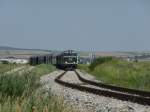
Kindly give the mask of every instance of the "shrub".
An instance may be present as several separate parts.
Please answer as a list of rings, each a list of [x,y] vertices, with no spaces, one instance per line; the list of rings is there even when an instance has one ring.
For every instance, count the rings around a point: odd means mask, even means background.
[[[9,96],[13,98],[19,97],[23,95],[23,94],[27,94],[26,95],[33,91],[34,89],[38,87],[39,84],[37,83],[38,79],[36,75],[32,74],[29,74],[29,71],[28,73],[20,74],[22,75],[18,74],[4,74],[0,75],[0,94],[3,96]]]
[[[2,64],[9,64],[9,62],[7,61],[2,61]]]
[[[89,69],[93,71],[97,65],[99,65],[107,62],[112,61],[113,58],[111,57],[100,57],[96,59],[90,64]]]

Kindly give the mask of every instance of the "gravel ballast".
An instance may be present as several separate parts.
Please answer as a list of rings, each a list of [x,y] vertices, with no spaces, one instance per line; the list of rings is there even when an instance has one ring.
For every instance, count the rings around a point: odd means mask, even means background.
[[[65,102],[68,103],[74,107],[78,109],[82,112],[150,112],[150,106],[146,106],[134,103],[129,102],[127,101],[123,101],[107,97],[97,95],[89,93],[84,92],[66,87],[60,85],[55,82],[54,79],[64,71],[58,70],[60,71],[55,71],[52,73],[45,75],[41,77],[41,83],[43,84],[43,88],[47,90],[52,92],[54,95],[63,97]],[[68,71],[67,74],[62,77],[62,80],[65,81],[73,83],[78,84],[84,85],[84,83],[80,81],[73,71]],[[78,71],[82,77],[83,77],[89,80],[96,80],[95,77],[88,74],[83,73],[79,71]]]

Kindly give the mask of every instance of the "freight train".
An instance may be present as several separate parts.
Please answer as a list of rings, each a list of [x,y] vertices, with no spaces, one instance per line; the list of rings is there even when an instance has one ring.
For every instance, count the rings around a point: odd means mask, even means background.
[[[53,54],[41,56],[34,56],[30,57],[29,61],[30,65],[35,65],[44,63],[47,64],[52,64],[56,66],[57,68],[64,69],[76,69],[78,64],[78,53],[73,50],[69,50],[62,52],[58,54]]]

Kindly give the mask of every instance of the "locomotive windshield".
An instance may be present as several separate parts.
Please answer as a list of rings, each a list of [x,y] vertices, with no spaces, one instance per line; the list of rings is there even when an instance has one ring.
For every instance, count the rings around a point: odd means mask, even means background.
[[[77,56],[77,53],[64,53],[64,56]]]
[[[64,56],[64,62],[71,63],[77,63],[77,56],[72,56],[74,57],[69,56],[69,57]]]

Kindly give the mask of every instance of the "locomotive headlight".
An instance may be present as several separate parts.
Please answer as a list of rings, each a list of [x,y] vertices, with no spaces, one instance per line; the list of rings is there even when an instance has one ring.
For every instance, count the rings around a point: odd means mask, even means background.
[[[65,65],[66,64],[69,62],[65,61]]]

